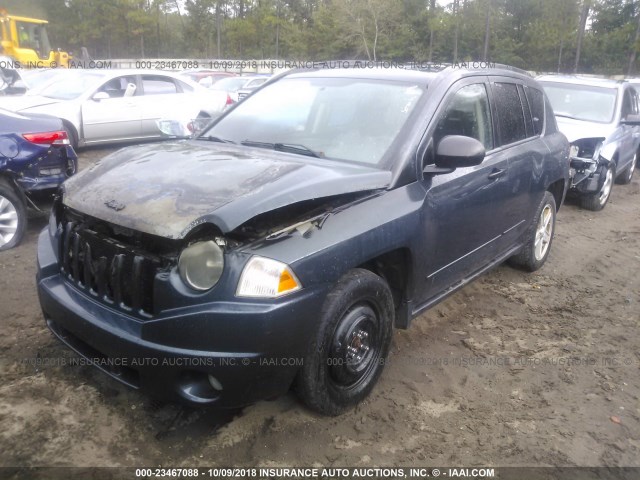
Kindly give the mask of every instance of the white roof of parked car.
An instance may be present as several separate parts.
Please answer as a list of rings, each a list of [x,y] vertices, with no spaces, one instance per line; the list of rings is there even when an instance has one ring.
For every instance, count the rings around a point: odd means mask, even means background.
[[[618,88],[624,84],[624,81],[620,81],[611,79],[594,77],[587,77],[575,75],[542,75],[535,79],[541,82],[552,82],[579,85],[614,88]]]

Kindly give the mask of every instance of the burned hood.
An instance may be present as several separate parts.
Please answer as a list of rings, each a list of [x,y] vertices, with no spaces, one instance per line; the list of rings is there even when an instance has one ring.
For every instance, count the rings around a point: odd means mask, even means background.
[[[556,118],[559,130],[565,135],[570,143],[572,143],[580,139],[589,138],[607,138],[612,134],[615,128],[615,125],[583,121],[558,116]]]
[[[370,190],[383,189],[390,185],[391,172],[370,167],[280,153],[262,149],[249,149],[237,146],[199,141],[165,143],[125,148],[105,158],[67,181],[64,187],[64,204],[85,214],[128,228],[172,239],[182,238],[198,224],[213,223],[224,233],[231,231],[257,215],[291,204],[307,200]]]

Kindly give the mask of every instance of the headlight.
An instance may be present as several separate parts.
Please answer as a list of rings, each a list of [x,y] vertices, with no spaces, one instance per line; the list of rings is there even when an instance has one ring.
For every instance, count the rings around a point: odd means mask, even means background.
[[[275,298],[301,289],[301,285],[295,275],[287,265],[281,262],[275,260],[257,256],[253,256],[249,261],[244,268],[239,283],[236,294],[237,296],[242,297]]]
[[[183,281],[191,288],[201,291],[208,290],[215,286],[222,274],[224,266],[224,257],[222,249],[213,241],[201,241],[193,244],[184,249],[180,255],[178,263],[178,267],[179,273]]]

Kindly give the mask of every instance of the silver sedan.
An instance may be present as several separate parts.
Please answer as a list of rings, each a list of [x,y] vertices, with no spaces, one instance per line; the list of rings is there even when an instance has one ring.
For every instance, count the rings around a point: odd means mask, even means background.
[[[61,119],[74,146],[79,146],[137,140],[162,138],[162,134],[158,128],[156,121],[162,118],[183,118],[214,117],[221,113],[226,105],[226,93],[209,90],[183,77],[167,72],[155,72],[147,70],[83,70],[66,72],[36,91],[19,97],[0,98],[0,107],[17,112],[48,114]]]

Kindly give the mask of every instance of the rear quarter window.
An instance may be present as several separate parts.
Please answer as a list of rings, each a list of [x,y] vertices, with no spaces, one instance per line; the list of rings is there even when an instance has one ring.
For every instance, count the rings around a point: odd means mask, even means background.
[[[544,120],[545,116],[544,99],[544,95],[542,91],[536,88],[526,86],[525,89],[526,95],[531,112],[533,123],[534,135],[541,135],[544,130]]]

